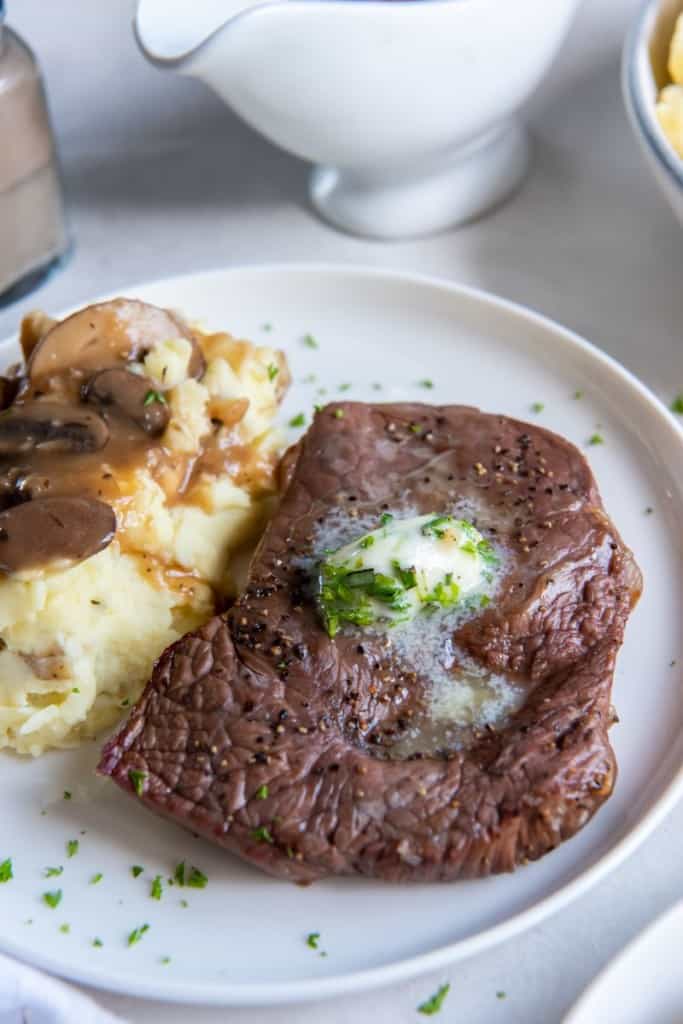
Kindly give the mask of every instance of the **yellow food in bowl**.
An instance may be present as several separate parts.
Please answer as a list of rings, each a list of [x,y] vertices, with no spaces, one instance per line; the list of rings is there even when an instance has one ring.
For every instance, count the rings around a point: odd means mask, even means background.
[[[673,83],[666,85],[661,91],[656,108],[656,112],[659,123],[671,146],[675,149],[679,156],[683,158],[683,12],[677,19],[670,47],[668,63],[667,67]]]
[[[54,563],[0,574],[0,746],[36,756],[49,748],[71,746],[113,724],[138,697],[155,660],[167,645],[211,616],[234,590],[232,569],[235,552],[261,532],[276,490],[275,475],[282,438],[273,421],[289,376],[283,355],[274,349],[191,328],[191,337],[163,337],[125,361],[125,370],[151,382],[149,403],[162,402],[166,422],[163,433],[127,463],[108,462],[108,446],[94,454],[68,456],[76,467],[86,466],[85,485],[61,476],[55,483],[61,493],[80,494],[82,487],[115,510],[116,532],[106,547],[74,564]],[[44,334],[45,320],[35,319],[24,328],[25,347],[39,351],[32,333]],[[192,372],[191,361],[197,345],[201,351],[203,373]],[[44,402],[43,384],[38,391],[34,381],[31,397]],[[21,410],[21,389],[16,408]]]

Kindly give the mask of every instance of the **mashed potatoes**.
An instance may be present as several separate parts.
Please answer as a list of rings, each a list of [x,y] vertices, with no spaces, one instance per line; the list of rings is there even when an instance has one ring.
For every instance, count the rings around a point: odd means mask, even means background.
[[[184,337],[169,337],[126,366],[157,386],[170,415],[154,456],[124,472],[103,473],[108,487],[104,500],[114,508],[117,520],[116,538],[102,551],[67,569],[0,576],[0,746],[36,756],[48,748],[71,746],[113,724],[139,695],[155,659],[169,643],[206,620],[234,588],[230,567],[235,551],[261,532],[275,489],[274,477],[281,437],[272,424],[288,374],[283,355],[272,349],[238,341],[225,334],[210,334],[193,331],[204,357],[205,371],[199,379],[188,374],[193,345]],[[206,443],[219,434],[222,443]]]
[[[668,140],[679,156],[683,158],[683,13],[678,17],[672,39],[669,53],[668,70],[673,83],[664,87],[661,92],[656,109],[658,120]]]

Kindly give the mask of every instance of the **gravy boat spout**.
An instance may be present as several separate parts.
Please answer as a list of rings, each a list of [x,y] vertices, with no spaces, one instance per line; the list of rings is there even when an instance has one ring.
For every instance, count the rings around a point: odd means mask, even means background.
[[[311,201],[323,216],[346,231],[371,237],[396,238],[425,234],[468,220],[495,204],[515,188],[525,172],[528,157],[527,136],[514,115],[541,79],[560,44],[579,0],[519,0],[513,5],[496,0],[228,0],[139,0],[135,28],[144,55],[158,66],[202,78],[247,122],[281,147],[315,164],[311,180]]]
[[[221,32],[234,17],[264,0],[193,0],[192,4],[184,0],[138,0],[134,22],[135,35],[139,46],[148,60],[159,67],[189,74],[197,74],[194,65],[199,51],[212,37]]]

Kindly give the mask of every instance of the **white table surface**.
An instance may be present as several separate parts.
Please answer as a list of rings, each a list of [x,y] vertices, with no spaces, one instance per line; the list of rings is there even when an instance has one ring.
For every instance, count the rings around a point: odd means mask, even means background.
[[[14,330],[22,312],[37,305],[51,311],[142,280],[222,265],[281,260],[329,260],[415,269],[478,285],[531,306],[575,329],[625,363],[667,401],[683,387],[683,234],[650,178],[625,119],[619,89],[618,64],[621,41],[637,0],[587,0],[559,59],[529,109],[536,154],[532,172],[517,196],[485,220],[435,238],[399,244],[377,244],[341,236],[315,219],[306,206],[306,165],[269,146],[236,119],[198,82],[159,73],[144,63],[131,38],[131,0],[9,0],[9,22],[29,40],[42,60],[62,155],[76,249],[70,263],[37,293],[0,314],[0,337]],[[470,1024],[555,1024],[599,968],[647,922],[683,895],[683,805],[620,870],[573,906],[519,938],[443,972],[384,991],[306,1006],[264,1010],[188,1009],[99,994],[99,1002],[135,1024],[221,1023],[231,1024],[398,1024],[420,1020],[414,1007],[446,979],[453,987],[438,1020]]]

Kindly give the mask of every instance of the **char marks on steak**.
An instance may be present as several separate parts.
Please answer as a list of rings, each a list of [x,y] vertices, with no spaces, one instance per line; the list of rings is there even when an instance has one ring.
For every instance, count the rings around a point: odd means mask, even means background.
[[[133,795],[143,771],[142,802],[276,876],[303,882],[331,874],[359,873],[390,880],[429,881],[489,875],[542,856],[580,829],[611,793],[617,765],[608,738],[612,675],[626,620],[641,590],[640,571],[604,511],[592,473],[580,452],[566,440],[536,426],[461,406],[339,404],[326,406],[287,461],[287,491],[253,559],[245,591],[231,610],[173,645],[163,654],[141,699],[103,753],[100,769]],[[505,572],[494,602],[457,626],[456,644],[481,666],[525,683],[525,703],[499,727],[472,731],[468,741],[447,750],[400,759],[390,754],[393,742],[424,716],[429,683],[392,656],[377,634],[346,629],[333,640],[326,635],[306,586],[300,560],[311,553],[317,530],[330,519],[448,511],[465,503],[480,531],[507,552]]]

